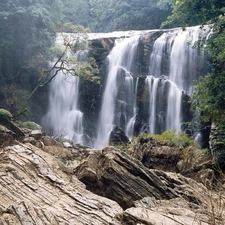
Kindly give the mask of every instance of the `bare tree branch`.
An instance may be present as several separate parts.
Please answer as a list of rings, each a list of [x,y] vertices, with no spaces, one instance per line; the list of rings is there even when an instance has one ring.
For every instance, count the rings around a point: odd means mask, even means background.
[[[27,110],[27,106],[29,102],[32,98],[38,89],[43,87],[50,83],[58,74],[61,70],[62,71],[64,75],[69,74],[77,76],[79,75],[75,72],[75,69],[71,68],[68,67],[69,63],[68,62],[68,58],[64,59],[63,59],[69,48],[70,50],[72,41],[70,40],[71,41],[67,42],[64,41],[65,48],[64,50],[59,56],[52,66],[48,69],[42,70],[37,81],[37,83],[36,85],[22,105],[20,110],[18,111],[14,117],[15,118],[17,119],[19,117],[23,114],[25,114]],[[49,74],[49,77],[46,81],[46,79],[48,76]]]

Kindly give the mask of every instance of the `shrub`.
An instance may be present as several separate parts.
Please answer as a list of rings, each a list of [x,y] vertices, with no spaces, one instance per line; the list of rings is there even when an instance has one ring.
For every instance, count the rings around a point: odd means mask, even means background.
[[[38,130],[39,128],[37,124],[33,122],[29,121],[25,121],[27,122],[18,122],[19,125],[25,128],[33,130]]]
[[[181,131],[177,132],[176,130],[168,130],[160,134],[142,134],[140,137],[136,138],[133,139],[133,142],[138,142],[136,141],[141,139],[139,138],[147,139],[152,138],[152,139],[160,142],[164,142],[171,145],[175,145],[175,146],[180,148],[184,148],[188,146],[193,145],[197,147],[197,142],[196,142],[189,136],[185,133]]]
[[[3,120],[6,122],[10,122],[12,117],[11,113],[8,111],[4,109],[0,109],[0,121]]]

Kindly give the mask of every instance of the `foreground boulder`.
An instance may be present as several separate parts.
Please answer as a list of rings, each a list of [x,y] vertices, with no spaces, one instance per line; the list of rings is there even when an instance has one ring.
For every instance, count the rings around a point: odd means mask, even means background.
[[[87,188],[93,192],[102,196],[106,196],[106,197],[116,201],[125,209],[134,206],[134,201],[139,200],[147,196],[151,196],[157,199],[171,199],[177,197],[177,195],[171,187],[174,185],[166,185],[156,174],[153,170],[148,170],[143,164],[131,157],[124,153],[120,153],[112,147],[108,147],[98,154],[91,154],[81,162],[80,166],[76,170],[75,172],[77,176],[82,182],[86,184]]]
[[[93,194],[85,189],[83,184],[76,179],[72,174],[72,169],[64,166],[52,156],[29,144],[18,145],[6,148],[0,150],[0,224],[4,224],[17,225],[21,224],[25,225],[38,224],[69,224],[80,225],[87,224],[104,225],[112,224],[115,216],[123,212],[121,208],[117,203],[105,198]]]
[[[112,147],[108,147],[96,153],[93,151],[82,160],[80,165],[76,168],[75,173],[79,179],[86,185],[88,189],[95,193],[114,200],[120,204],[125,209],[134,206],[134,202],[143,198],[149,196],[157,200],[168,200],[180,197],[193,203],[199,204],[201,201],[201,197],[195,190],[201,189],[204,193],[207,190],[204,186],[191,179],[185,177],[177,173],[165,172],[161,170],[152,169],[148,169],[139,161],[131,157],[126,153],[118,151]]]
[[[80,165],[77,167],[75,172],[78,178],[84,183],[88,189],[97,194],[115,200],[125,210],[121,218],[121,224],[140,224],[159,225],[163,224],[170,225],[176,225],[181,224],[185,225],[196,224],[202,224],[203,225],[210,224],[210,220],[214,220],[217,225],[217,216],[213,216],[214,212],[218,217],[222,216],[224,222],[223,208],[225,205],[224,196],[217,195],[213,196],[211,192],[203,185],[189,178],[184,177],[181,174],[152,169],[148,169],[137,160],[122,152],[118,151],[112,147],[108,147],[97,153],[92,152],[82,160]]]
[[[214,178],[216,178],[214,162],[212,154],[208,154],[207,150],[198,149],[191,146],[179,147],[174,144],[163,141],[158,141],[150,137],[140,137],[136,144],[134,144],[133,149],[128,153],[133,157],[137,159],[143,163],[146,168],[153,169],[162,170],[168,172],[173,172],[180,173],[185,176],[191,178],[208,186],[211,186],[218,181]]]
[[[25,137],[25,135],[21,128],[17,126],[17,124],[12,121],[13,116],[12,115],[10,112],[4,109],[0,108],[0,146],[6,145],[12,143],[15,138],[17,139],[21,139]]]
[[[109,142],[113,145],[122,145],[126,144],[130,142],[128,137],[126,136],[124,131],[120,128],[117,126],[115,126],[110,135]]]

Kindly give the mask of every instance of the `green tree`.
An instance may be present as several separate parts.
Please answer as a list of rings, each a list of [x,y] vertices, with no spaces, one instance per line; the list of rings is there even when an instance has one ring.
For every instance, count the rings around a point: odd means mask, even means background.
[[[195,87],[195,91],[192,100],[193,106],[198,108],[202,115],[202,119],[206,122],[215,122],[219,124],[225,124],[225,103],[224,105],[225,99],[225,41],[224,43],[225,37],[225,17],[220,17],[214,26],[213,30],[214,32],[212,36],[208,41],[207,48],[210,54],[213,67],[212,71],[205,76],[201,78],[199,83]]]
[[[157,5],[158,1],[156,0],[146,0],[142,1],[136,0],[107,0],[99,2],[96,0],[94,5],[92,3],[92,10],[95,14],[97,18],[98,23],[95,28],[98,31],[105,31],[110,32],[108,31],[123,30],[139,30],[159,28],[160,24],[164,21],[171,11],[171,7],[165,8],[161,8]]]
[[[166,27],[183,26],[181,27],[196,25],[205,23],[208,21],[217,17],[221,14],[221,9],[225,6],[225,2],[220,0],[193,0],[195,1],[187,0],[160,0],[160,1],[159,5],[163,6],[163,4],[165,5],[172,4],[173,9],[172,13],[162,25],[162,27]]]
[[[0,2],[0,26],[1,30],[0,37],[0,54],[2,69],[1,67],[2,76],[6,79],[13,79],[15,75],[23,69],[27,69],[33,67],[37,67],[38,61],[46,62],[46,56],[48,52],[48,49],[51,45],[53,43],[55,34],[54,29],[54,22],[53,20],[54,16],[46,9],[48,8],[46,4],[43,4],[41,0],[35,0],[31,1],[27,0],[19,0],[21,1],[13,0],[4,0]],[[35,66],[33,63],[36,61]]]
[[[57,10],[62,6],[60,0],[45,1],[41,0],[2,0],[0,3],[0,80],[0,94],[5,101],[1,104],[13,112],[18,108],[14,100],[18,100],[13,93],[19,93],[21,101],[35,85],[35,81],[43,67],[46,65],[50,55],[50,46],[54,43],[56,26],[54,25],[61,21],[60,11]],[[56,11],[58,12],[56,17]]]
[[[91,33],[91,30],[89,28],[85,28],[81,25],[78,24],[76,25],[71,22],[65,22],[59,29],[58,31],[60,32],[71,33]]]
[[[85,28],[91,28],[91,24],[95,21],[95,17],[93,13],[91,13],[91,9],[90,2],[93,2],[89,0],[65,0],[64,3],[64,11],[63,11],[65,18],[64,17],[64,22],[70,22],[75,25],[81,25]]]

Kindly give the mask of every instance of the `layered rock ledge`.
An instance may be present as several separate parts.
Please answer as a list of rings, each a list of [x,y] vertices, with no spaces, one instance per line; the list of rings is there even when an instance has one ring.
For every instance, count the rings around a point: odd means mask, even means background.
[[[37,148],[30,144],[21,144],[1,149],[0,154],[0,204],[0,224],[22,224],[26,225],[33,224],[91,224],[111,224],[116,215],[123,212],[121,208],[117,203],[105,198],[93,194],[85,189],[84,185],[74,176],[72,176],[73,171],[71,167],[67,167],[49,154]]]
[[[180,174],[153,169],[148,169],[138,160],[112,147],[108,147],[100,151],[71,145],[67,148],[48,137],[42,137],[42,147],[37,147],[30,143],[24,143],[18,142],[14,145],[0,148],[0,224],[8,224],[13,225],[46,224],[103,225],[108,224],[113,225],[140,224],[157,225],[164,224],[171,225],[224,224],[224,198],[223,193],[209,191],[204,185],[185,177]]]

